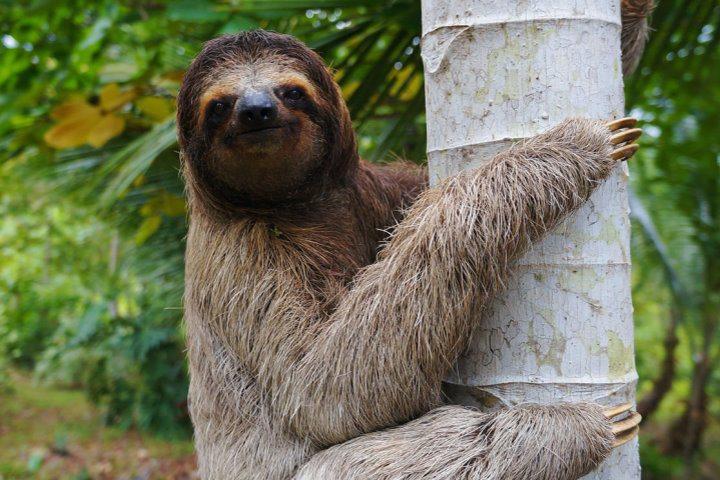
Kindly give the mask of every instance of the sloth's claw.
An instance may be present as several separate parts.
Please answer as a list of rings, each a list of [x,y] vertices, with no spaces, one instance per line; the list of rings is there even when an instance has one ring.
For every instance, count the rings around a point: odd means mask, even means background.
[[[636,153],[639,148],[639,144],[628,144],[630,145],[625,145],[614,150],[611,155],[611,158],[615,160],[625,161],[629,159]]]
[[[611,137],[611,144],[615,145],[632,142],[638,139],[642,135],[643,131],[639,128],[633,128],[631,129],[623,130],[616,134]]]
[[[639,426],[634,426],[630,431],[626,432],[622,435],[616,436],[615,440],[613,441],[612,448],[616,448],[623,445],[631,440],[637,436],[639,432]]]
[[[631,403],[621,404],[616,406],[607,408],[608,409],[603,410],[603,413],[607,419],[609,419],[618,415],[630,411],[634,405]]]
[[[613,423],[612,430],[613,434],[617,435],[621,435],[626,432],[633,429],[641,423],[642,417],[639,413],[635,412],[631,412],[625,419],[620,420]]]
[[[613,444],[614,449],[626,443],[636,437],[639,432],[639,427],[642,417],[639,413],[631,411],[633,405],[630,403],[627,403],[605,409],[603,413],[608,420],[622,414],[629,413],[625,417],[612,423],[612,432],[615,437]]]
[[[606,124],[607,128],[611,131],[615,131],[624,128],[632,128],[636,126],[637,122],[636,118],[628,117],[618,119],[610,122]]]
[[[620,161],[625,161],[631,158],[637,151],[639,146],[633,142],[639,138],[642,134],[642,130],[638,128],[633,128],[637,125],[637,120],[630,117],[623,118],[606,123],[606,127],[612,132],[616,132],[610,138],[610,142],[615,148],[611,154],[612,159]]]

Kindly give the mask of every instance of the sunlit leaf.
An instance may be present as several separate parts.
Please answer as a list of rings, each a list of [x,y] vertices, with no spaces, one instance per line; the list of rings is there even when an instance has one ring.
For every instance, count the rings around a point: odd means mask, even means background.
[[[146,176],[141,174],[131,183],[135,187],[139,187],[143,185],[147,182],[147,178]]]
[[[180,216],[186,214],[186,206],[184,198],[180,196],[174,195],[166,191],[163,191],[152,198],[140,208],[141,215],[148,217],[155,216],[161,214],[169,216]]]
[[[122,62],[118,62],[114,63],[109,63],[102,66],[99,71],[100,79],[103,82],[125,82],[134,79],[139,73],[139,67],[136,63]]]
[[[361,83],[358,81],[351,81],[345,83],[342,88],[342,92],[344,97],[350,97],[357,89],[360,85]]]
[[[102,109],[107,112],[115,109],[125,104],[133,99],[136,95],[134,91],[132,90],[121,91],[119,86],[115,83],[104,86],[100,93],[100,105]]]
[[[169,216],[180,216],[186,214],[186,204],[184,198],[174,195],[168,194],[163,195],[162,202],[162,212]]]
[[[137,231],[135,235],[134,240],[137,245],[141,245],[151,236],[158,230],[162,222],[162,217],[159,215],[154,215],[156,216],[147,217],[142,223]]]
[[[160,97],[142,97],[135,101],[135,105],[141,110],[141,112],[154,121],[161,121],[165,119],[174,112],[174,103],[171,99]]]
[[[177,82],[181,82],[184,76],[185,72],[184,70],[175,70],[177,71],[169,72],[167,73],[162,76],[162,78],[172,81]]]
[[[125,120],[120,116],[113,114],[109,114],[107,115],[103,115],[100,120],[89,132],[87,136],[87,143],[96,148],[102,147],[109,140],[115,137],[123,132],[125,125]]]
[[[69,121],[81,117],[87,117],[93,115],[99,114],[99,109],[95,106],[91,105],[83,99],[76,99],[67,101],[55,107],[51,112],[50,116],[54,119],[63,122]]]
[[[101,119],[100,112],[96,109],[89,109],[84,116],[74,116],[70,120],[59,123],[45,133],[44,139],[47,144],[52,147],[58,149],[77,147],[86,143],[90,132],[97,126]]]

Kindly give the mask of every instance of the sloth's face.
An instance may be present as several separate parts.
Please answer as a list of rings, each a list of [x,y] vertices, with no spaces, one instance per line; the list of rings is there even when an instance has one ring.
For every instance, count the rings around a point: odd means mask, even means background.
[[[241,207],[265,207],[304,201],[337,186],[346,184],[358,167],[356,144],[351,120],[339,88],[321,57],[291,36],[258,30],[223,36],[208,42],[186,72],[178,97],[178,133],[189,185],[206,203],[225,210]]]
[[[293,61],[278,54],[274,54],[246,61],[236,60],[218,67],[207,77],[199,101],[199,125],[211,149],[212,169],[215,177],[258,201],[268,201],[289,194],[312,174],[320,162],[324,144],[319,116],[323,100],[312,83]]]

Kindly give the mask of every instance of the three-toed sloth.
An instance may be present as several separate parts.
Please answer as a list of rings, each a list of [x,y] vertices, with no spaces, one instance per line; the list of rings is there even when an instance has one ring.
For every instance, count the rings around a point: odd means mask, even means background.
[[[428,188],[425,170],[407,163],[375,165],[360,161],[349,113],[333,77],[318,55],[290,36],[257,30],[210,40],[185,75],[178,102],[178,127],[190,212],[186,260],[185,314],[191,382],[189,395],[201,476],[210,479],[574,479],[596,467],[614,446],[636,434],[636,416],[613,423],[612,418],[629,407],[605,410],[593,403],[514,407],[491,414],[442,403],[441,380],[466,346],[476,313],[502,285],[515,258],[583,203],[619,161],[632,156],[639,131],[629,119],[608,124],[576,118],[492,158],[483,167],[451,177],[435,188]]]

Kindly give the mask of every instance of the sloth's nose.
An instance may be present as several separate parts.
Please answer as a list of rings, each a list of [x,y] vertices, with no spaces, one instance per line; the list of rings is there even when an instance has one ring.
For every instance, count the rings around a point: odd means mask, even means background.
[[[272,124],[277,117],[278,109],[276,104],[271,96],[266,92],[251,91],[245,94],[238,102],[236,109],[238,113],[239,122],[244,126],[248,128],[260,128]]]

